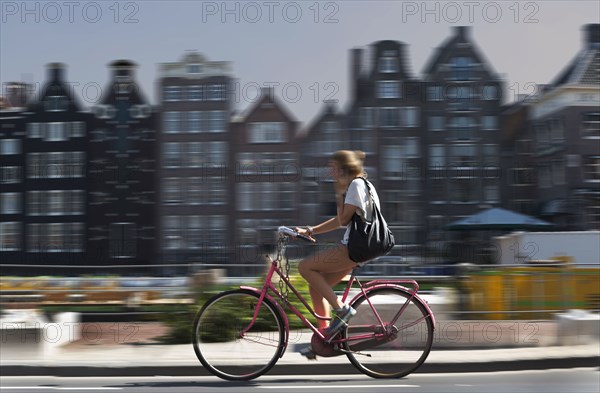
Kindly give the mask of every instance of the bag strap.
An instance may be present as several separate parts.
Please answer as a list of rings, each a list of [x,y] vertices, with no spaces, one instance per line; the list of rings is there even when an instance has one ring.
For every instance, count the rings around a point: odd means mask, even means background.
[[[370,188],[369,183],[365,178],[361,176],[357,176],[356,178],[359,178],[363,180],[367,188],[369,196],[372,202],[372,217],[374,216],[379,209],[379,207],[378,207],[372,192],[371,186]]]
[[[370,188],[369,183],[364,177],[360,176],[355,177],[361,179],[362,179],[366,185],[369,196],[373,202],[373,205],[377,204],[375,202],[375,200],[372,191],[371,186]]]

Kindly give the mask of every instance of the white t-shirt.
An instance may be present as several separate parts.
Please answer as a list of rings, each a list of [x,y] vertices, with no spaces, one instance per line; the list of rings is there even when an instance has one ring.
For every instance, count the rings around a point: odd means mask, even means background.
[[[363,179],[357,178],[352,181],[349,186],[345,197],[344,204],[349,204],[357,207],[356,213],[364,220],[369,221],[372,219],[372,212],[371,199],[369,195],[367,187]],[[377,192],[374,186],[369,181],[369,186],[374,199],[377,206],[380,208],[380,203]],[[350,231],[350,224],[349,222],[341,244],[347,244]]]

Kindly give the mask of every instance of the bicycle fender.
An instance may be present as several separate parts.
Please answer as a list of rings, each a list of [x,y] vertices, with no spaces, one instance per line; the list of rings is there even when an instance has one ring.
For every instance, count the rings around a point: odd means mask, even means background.
[[[388,288],[393,288],[411,295],[423,304],[429,315],[432,321],[434,332],[436,327],[436,322],[435,317],[431,309],[426,301],[420,297],[417,293],[413,292],[407,288],[400,285],[388,283],[389,284],[378,284],[374,285],[364,288],[364,292],[367,296],[371,292],[381,289]],[[363,296],[363,292],[360,292],[352,298],[349,304],[353,304],[357,299]]]
[[[288,345],[289,339],[289,321],[287,315],[279,303],[267,292],[264,297],[270,302],[275,305],[276,308],[282,317],[283,321],[284,321],[285,331],[284,344],[281,352],[279,356],[281,358],[286,351]],[[245,286],[240,286],[240,289],[252,292],[260,296],[262,291],[257,289],[257,288]]]

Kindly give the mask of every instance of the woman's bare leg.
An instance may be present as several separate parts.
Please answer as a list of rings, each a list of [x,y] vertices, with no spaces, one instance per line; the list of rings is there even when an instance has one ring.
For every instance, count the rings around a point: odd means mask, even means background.
[[[343,303],[339,300],[332,287],[355,268],[356,264],[348,258],[347,246],[342,245],[319,253],[314,254],[300,262],[298,266],[299,272],[309,284],[311,297],[313,301],[313,305],[316,313],[323,316],[329,316],[329,309],[322,299],[325,299],[333,308],[339,308],[343,307]],[[327,321],[319,321],[319,327],[323,327],[327,326]]]

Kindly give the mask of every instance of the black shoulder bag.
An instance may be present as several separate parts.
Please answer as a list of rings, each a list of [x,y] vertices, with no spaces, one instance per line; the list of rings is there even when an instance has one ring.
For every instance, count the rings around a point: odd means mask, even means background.
[[[358,263],[367,261],[386,254],[391,250],[395,243],[393,235],[389,228],[376,203],[367,179],[361,178],[365,183],[370,198],[372,202],[372,218],[371,222],[365,222],[356,212],[352,218],[347,248],[348,247],[349,256],[351,260]]]

